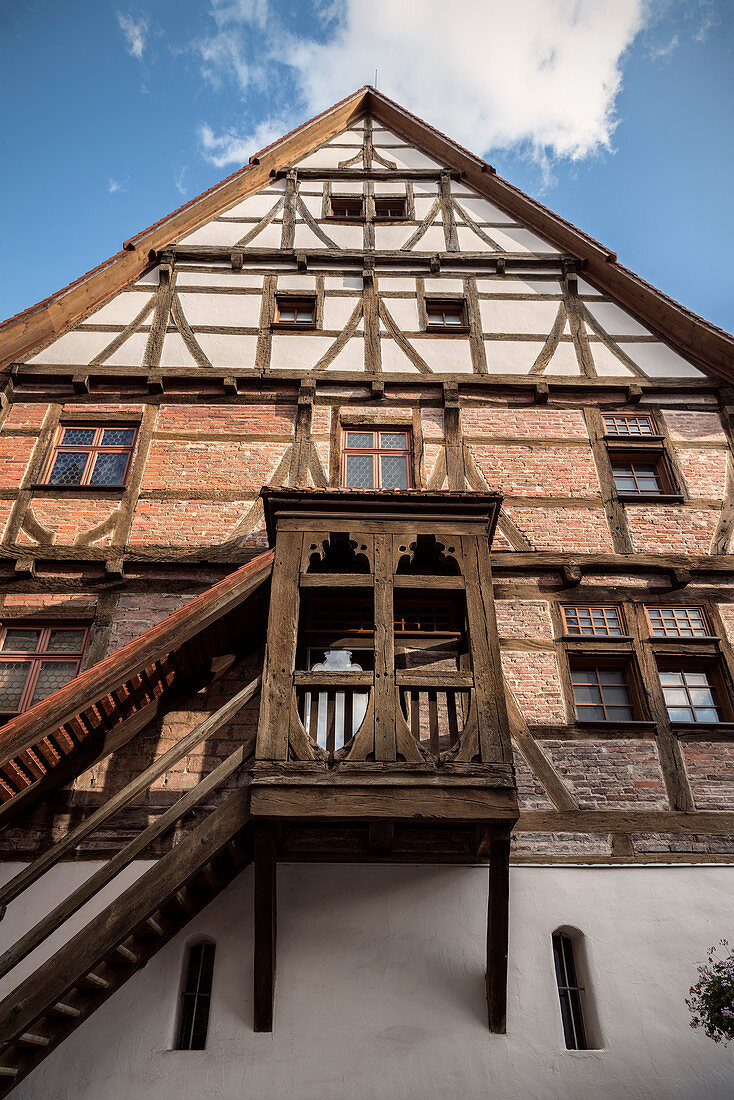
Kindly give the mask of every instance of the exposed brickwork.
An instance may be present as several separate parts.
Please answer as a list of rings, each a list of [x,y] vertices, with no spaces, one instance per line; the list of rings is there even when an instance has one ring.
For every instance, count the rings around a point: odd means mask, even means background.
[[[695,804],[698,809],[719,809],[725,806],[730,809],[734,801],[734,745],[715,742],[705,742],[687,743],[683,742],[682,748],[690,784],[693,792]]]
[[[534,550],[595,552],[599,551],[612,552],[613,547],[605,512],[600,508],[537,508],[512,505],[506,507],[507,513],[519,529],[529,540]]]
[[[542,652],[538,653],[505,650],[502,654],[502,668],[522,713],[529,725],[536,724],[565,724],[566,718],[561,689],[560,679],[555,654]]]
[[[734,641],[734,603],[726,604],[717,604],[722,619],[727,636],[730,641]]]
[[[157,420],[156,431],[197,432],[239,434],[258,433],[293,434],[297,406],[282,404],[247,405],[238,403],[225,405],[184,405],[162,406]]]
[[[727,452],[723,450],[686,448],[677,448],[677,455],[689,494],[694,497],[721,499],[724,494]]]
[[[17,488],[21,483],[26,471],[35,443],[33,438],[12,436],[4,434],[0,436],[0,484],[5,488]]]
[[[553,803],[517,748],[513,745],[513,753],[518,795],[521,811],[534,810],[544,810],[553,809]]]
[[[252,507],[252,501],[173,501],[140,499],[136,506],[129,541],[131,546],[144,548],[150,545],[204,546],[217,544],[232,536],[236,526]]]
[[[668,809],[662,773],[654,745],[628,740],[599,741],[595,740],[573,741],[548,740],[540,743],[583,809],[640,807]]]
[[[689,442],[704,441],[717,441],[725,443],[726,439],[718,414],[713,412],[680,411],[674,410],[663,410],[663,417],[672,439]]]
[[[421,412],[421,429],[425,439],[443,438],[444,434],[444,415],[442,409],[423,409]]]
[[[102,499],[77,499],[45,497],[34,497],[30,508],[37,521],[53,533],[53,542],[57,545],[72,545],[78,537],[87,533],[117,512],[120,504]],[[112,539],[113,531],[109,530],[94,541],[95,546],[109,545]],[[37,545],[36,541],[23,530],[18,535],[18,543]]]
[[[12,434],[13,429],[18,427],[40,429],[47,413],[47,406],[42,404],[35,404],[13,403],[3,424],[3,433]]]
[[[477,464],[488,484],[508,495],[575,496],[600,496],[598,477],[590,449],[553,447],[536,448],[512,444],[505,444],[494,447],[470,445]]]
[[[632,505],[626,508],[631,537],[636,550],[660,553],[708,553],[712,537],[715,531],[719,516],[719,509],[686,509],[662,505],[657,507]]]
[[[183,488],[210,489],[214,495],[217,490],[230,489],[258,491],[272,477],[288,446],[284,443],[221,443],[169,440],[155,440],[151,445],[141,488],[145,490]]]
[[[574,857],[582,861],[585,857],[610,855],[610,842],[607,834],[565,833],[567,832],[547,833],[514,832],[511,839],[511,853],[516,856],[537,857]]]
[[[499,408],[464,408],[461,415],[462,431],[468,435],[505,436],[515,436],[532,438],[537,436],[558,437],[565,436],[586,438],[588,434],[582,410],[550,410]]]
[[[496,611],[499,636],[507,638],[538,639],[552,639],[553,631],[547,601],[496,600]]]
[[[145,592],[121,593],[115,606],[107,651],[114,652],[152,627],[188,602],[196,593],[184,595],[174,595]]]

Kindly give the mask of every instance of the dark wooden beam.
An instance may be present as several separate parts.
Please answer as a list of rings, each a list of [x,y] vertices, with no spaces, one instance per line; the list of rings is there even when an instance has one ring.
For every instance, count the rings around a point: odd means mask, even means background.
[[[496,1034],[506,1034],[508,951],[509,927],[509,874],[510,828],[506,826],[493,826],[489,854],[489,884],[486,982],[489,1030]]]
[[[258,825],[255,830],[254,913],[254,1032],[272,1032],[275,982],[277,923],[276,892],[276,842],[274,826]]]

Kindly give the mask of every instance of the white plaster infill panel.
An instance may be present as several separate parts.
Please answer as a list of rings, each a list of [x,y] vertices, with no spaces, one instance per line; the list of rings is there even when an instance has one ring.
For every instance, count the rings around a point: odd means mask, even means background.
[[[473,220],[480,224],[484,222],[506,224],[511,225],[515,223],[515,219],[506,214],[498,207],[473,192],[469,192],[460,184],[454,181],[451,185],[452,194],[461,208],[465,210]]]
[[[619,346],[650,378],[682,378],[686,377],[695,378],[707,377],[675,352],[662,343],[625,343],[620,341]]]
[[[471,374],[473,370],[468,337],[455,338],[449,337],[445,338],[427,335],[419,337],[411,338],[410,343],[434,373],[464,373]]]
[[[196,367],[196,362],[186,347],[182,338],[179,333],[169,333],[165,335],[162,346],[160,361],[160,366],[165,368],[180,367]]]
[[[503,341],[485,341],[488,374],[512,374],[527,375],[543,347],[545,342],[501,340]]]
[[[179,299],[186,319],[191,326],[230,327],[258,327],[261,299],[259,295],[243,294],[201,294],[180,291]]]
[[[331,297],[326,295],[324,300],[323,313],[323,327],[327,330],[340,330],[345,327],[355,308],[360,303],[360,296],[348,297]]]
[[[510,300],[480,300],[480,312],[483,331],[489,333],[530,334],[549,334],[558,313],[559,303],[554,301]]]
[[[178,291],[187,287],[225,287],[262,290],[264,276],[231,271],[213,272],[191,272],[184,269],[178,269],[176,277],[176,287]]]
[[[144,294],[136,291],[128,292],[123,291],[112,300],[92,314],[85,318],[83,324],[111,324],[118,325],[122,328],[129,324],[143,309],[146,305],[152,303],[153,294]]]
[[[560,298],[561,294],[560,284],[557,279],[540,280],[524,279],[515,276],[507,275],[508,276],[482,277],[477,278],[477,292],[485,294],[501,295],[514,294],[534,294],[543,295],[554,294]]]
[[[419,326],[417,303],[415,299],[385,299],[384,305],[401,331],[412,332],[418,332]]]
[[[275,190],[268,188],[263,191],[250,196],[224,211],[223,215],[227,217],[248,218],[254,218],[259,219],[267,215],[273,207],[282,197],[282,189]]]
[[[253,368],[257,345],[257,336],[253,335],[219,334],[207,334],[201,333],[196,336],[197,341],[213,367],[232,367]]]
[[[711,942],[731,919],[732,867],[511,867],[507,1035],[488,1034],[484,977],[488,870],[482,867],[280,864],[278,871],[278,973],[273,1034],[264,1036],[253,1033],[253,870],[247,869],[16,1087],[13,1100],[195,1100],[207,1096],[274,1100],[448,1100],[732,1100],[734,1080],[731,1051],[691,1029],[684,999]],[[588,967],[587,997],[594,999],[603,1047],[597,1051],[569,1052],[565,1049],[551,947],[552,933],[568,926],[584,935]],[[217,943],[206,1051],[176,1052],[173,1048],[187,946],[204,938]],[[43,896],[27,910],[28,925],[41,917],[62,895],[46,886]],[[102,864],[62,864],[68,890]],[[2,925],[5,948],[19,933],[11,909]]]
[[[142,365],[148,338],[148,333],[138,332],[132,335],[114,352],[105,361],[105,366],[138,366]],[[111,342],[111,334],[107,334],[108,342]]]
[[[251,226],[235,222],[226,222],[212,221],[196,230],[192,233],[181,239],[180,244],[228,247],[232,246],[254,227],[254,222]]]
[[[598,375],[602,377],[617,376],[630,376],[634,374],[602,341],[590,340],[589,344],[594,362]]]
[[[575,348],[573,343],[569,341],[560,341],[548,365],[543,373],[545,375],[577,376],[581,373]],[[491,344],[487,344],[488,349]]]
[[[586,307],[594,318],[608,334],[613,337],[626,336],[651,335],[650,330],[644,327],[618,306],[610,302],[591,302],[586,304]]]
[[[558,248],[549,242],[545,241],[529,230],[522,228],[509,228],[493,228],[489,235],[494,239],[503,250],[510,252],[558,253]]]
[[[41,363],[65,365],[87,364],[114,339],[114,333],[107,332],[103,333],[86,331],[80,329],[65,334],[28,360],[29,363]]]

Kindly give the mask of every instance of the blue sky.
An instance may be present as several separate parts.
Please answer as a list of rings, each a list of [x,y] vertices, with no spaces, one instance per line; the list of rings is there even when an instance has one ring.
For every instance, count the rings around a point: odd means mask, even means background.
[[[21,5],[0,0],[0,77],[3,232],[0,236],[0,316],[9,316],[48,295],[119,249],[123,241],[240,166],[258,148],[375,77],[384,92],[493,163],[498,172],[618,252],[620,261],[712,322],[734,331],[730,262],[734,241],[731,192],[734,175],[734,5],[728,0],[486,0],[455,0],[448,26],[439,0],[230,0],[63,0],[27,0]]]

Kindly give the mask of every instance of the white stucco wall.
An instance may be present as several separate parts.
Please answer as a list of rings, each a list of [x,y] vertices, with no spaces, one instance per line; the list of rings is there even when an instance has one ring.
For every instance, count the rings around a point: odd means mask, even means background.
[[[709,944],[730,932],[734,907],[734,867],[577,868],[513,868],[512,875],[508,1035],[488,1033],[483,985],[487,871],[480,868],[284,865],[279,868],[279,927],[275,1030],[271,1036],[252,1032],[252,873],[250,869],[43,1063],[13,1094],[21,1100],[154,1100],[213,1097],[271,1100],[551,1100],[729,1100],[734,1094],[734,1050],[718,1047],[690,1028],[684,998]],[[565,1051],[550,951],[551,932],[565,924],[584,931],[604,1047],[591,1053]],[[172,1052],[180,972],[186,944],[201,934],[214,938],[217,948],[208,1048],[202,1052]],[[68,869],[74,880],[81,878],[79,865]]]

